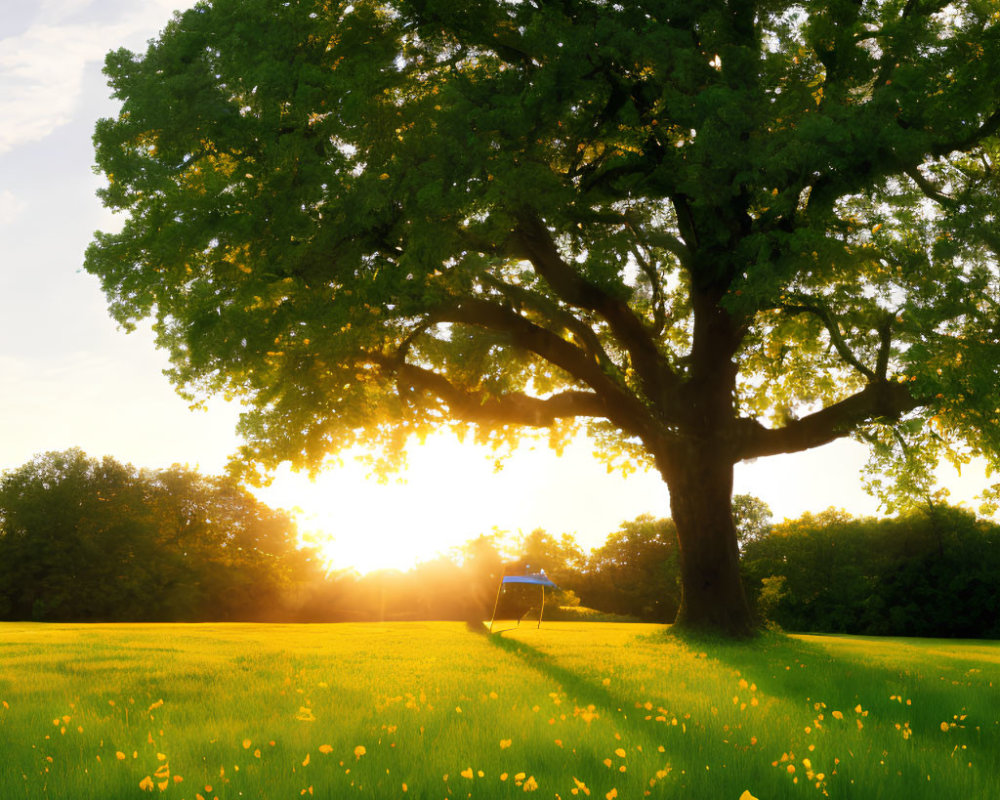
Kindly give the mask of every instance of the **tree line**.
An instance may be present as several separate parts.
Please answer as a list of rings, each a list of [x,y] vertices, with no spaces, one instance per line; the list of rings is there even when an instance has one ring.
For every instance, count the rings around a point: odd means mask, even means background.
[[[929,504],[888,519],[854,518],[841,511],[831,510],[780,523],[766,536],[745,545],[742,556],[743,576],[759,614],[789,630],[923,637],[1000,638],[1000,526],[978,518],[970,511],[941,504]]]
[[[42,454],[0,478],[0,619],[83,621],[87,620],[134,621],[272,619],[284,616],[298,580],[318,569],[314,554],[298,548],[296,526],[288,514],[269,508],[229,479],[203,476],[190,468],[175,466],[161,471],[141,470],[109,458],[91,459],[79,449]]]
[[[682,579],[676,528],[671,520],[644,515],[623,524],[587,554],[571,534],[554,535],[539,529],[516,539],[495,530],[405,572],[387,569],[365,574],[324,564],[316,551],[302,545],[294,521],[286,512],[269,508],[229,478],[203,476],[186,466],[147,471],[75,450],[42,454],[0,477],[0,620],[143,621],[244,620],[308,622],[456,619],[478,624],[497,610],[499,619],[533,617],[673,622],[680,608]],[[790,630],[881,635],[1000,638],[1000,527],[965,510],[929,503],[891,519],[856,518],[835,509],[773,524],[767,504],[750,495],[736,495],[733,503],[743,580],[757,620]],[[502,575],[543,571],[560,587],[547,593],[544,610],[538,608],[542,594],[536,586],[499,586]]]

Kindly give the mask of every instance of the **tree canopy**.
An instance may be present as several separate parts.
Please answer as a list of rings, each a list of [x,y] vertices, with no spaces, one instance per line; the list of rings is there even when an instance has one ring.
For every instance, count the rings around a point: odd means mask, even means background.
[[[872,443],[880,469],[904,463],[907,480],[921,488],[938,456],[1000,453],[997,245],[1000,26],[994,3],[867,0],[682,2],[359,0],[210,0],[173,19],[145,53],[113,52],[105,68],[122,113],[99,123],[95,138],[105,204],[127,215],[121,231],[97,235],[85,267],[101,277],[115,317],[127,327],[151,317],[178,386],[191,393],[222,392],[242,397],[245,463],[315,466],[332,452],[362,442],[396,452],[409,433],[470,424],[484,437],[508,437],[521,426],[550,427],[556,436],[581,423],[611,459],[654,464],[669,485],[683,574],[682,623],[741,632],[749,625],[731,516],[732,466],[741,460],[807,449],[850,434]]]

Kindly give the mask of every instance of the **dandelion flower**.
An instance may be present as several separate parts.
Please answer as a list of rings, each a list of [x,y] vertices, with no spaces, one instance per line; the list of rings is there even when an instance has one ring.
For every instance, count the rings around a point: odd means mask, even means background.
[[[538,789],[538,784],[533,776],[529,776],[524,782],[523,787],[523,791],[527,792],[530,791],[534,791]]]
[[[147,776],[141,780],[139,784],[140,789],[147,791],[153,791],[154,786],[152,778],[149,776]]]
[[[367,753],[366,749],[363,745],[359,745],[354,748],[354,754],[357,759],[359,759]]]
[[[943,732],[947,732],[949,729],[949,723],[945,722],[940,723],[940,728]]]
[[[758,798],[754,797],[749,790],[745,790],[740,797],[739,800],[758,800]]]
[[[613,800],[618,797],[618,793],[616,788],[612,788],[605,796],[607,800]]]
[[[247,738],[242,741],[242,745],[243,749],[249,749],[252,743],[251,739]]]
[[[512,739],[501,739],[499,745],[501,749],[505,749],[509,748],[512,744]]]
[[[622,758],[626,757],[626,751],[622,748],[618,748],[614,751],[616,755]]]
[[[116,756],[117,760],[125,760],[126,758],[126,754],[120,751],[116,751]]]
[[[473,768],[469,767],[461,772],[460,775],[465,778],[471,780],[474,776]]]
[[[328,744],[324,744],[318,747],[319,753],[328,754],[333,751],[333,747]]]

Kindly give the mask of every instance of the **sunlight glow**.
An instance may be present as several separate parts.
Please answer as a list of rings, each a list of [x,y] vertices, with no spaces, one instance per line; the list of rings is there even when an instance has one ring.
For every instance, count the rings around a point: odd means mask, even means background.
[[[609,472],[593,455],[591,444],[583,437],[572,442],[560,458],[543,443],[521,445],[496,472],[494,451],[440,433],[410,447],[408,470],[384,483],[366,473],[368,468],[345,456],[344,465],[324,471],[315,481],[286,469],[280,470],[271,486],[254,492],[267,504],[293,511],[304,541],[317,545],[331,570],[353,568],[363,573],[378,569],[406,569],[448,553],[479,535],[505,531],[511,541],[539,527],[555,536],[570,532],[585,552],[600,546],[622,523],[645,513],[660,517],[670,516],[669,495],[658,474],[638,471],[627,477]],[[879,503],[863,491],[859,474],[867,456],[863,446],[842,440],[806,453],[762,459],[736,467],[734,492],[757,495],[770,506],[775,522],[832,507],[843,508],[857,515],[877,515]],[[975,495],[989,483],[981,469],[967,468],[959,479],[949,467],[939,476],[952,491],[950,501],[976,508]]]
[[[282,469],[271,486],[255,493],[269,505],[297,510],[296,516],[304,539],[318,543],[332,569],[353,566],[362,573],[379,568],[407,569],[422,561],[427,561],[495,528],[516,536],[540,527],[552,534],[573,533],[585,550],[598,545],[625,520],[645,511],[660,516],[669,516],[667,491],[656,474],[634,474],[628,478],[609,473],[592,455],[590,446],[584,439],[569,445],[561,458],[543,445],[520,447],[496,471],[494,451],[443,435],[429,437],[424,444],[410,447],[407,473],[383,483],[366,475],[366,467],[345,459],[344,466],[324,472],[313,482],[307,476]]]

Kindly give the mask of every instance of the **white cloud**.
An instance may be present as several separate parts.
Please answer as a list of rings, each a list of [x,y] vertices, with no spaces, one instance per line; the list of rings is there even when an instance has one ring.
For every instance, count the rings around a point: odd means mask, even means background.
[[[11,225],[20,215],[26,207],[25,203],[8,190],[3,190],[0,194],[0,226]]]
[[[0,130],[0,155],[26,143],[41,140],[57,128],[69,122],[77,109],[82,91],[85,71],[100,64],[108,51],[123,45],[135,44],[153,36],[163,27],[175,7],[193,5],[193,0],[154,0],[141,3],[137,8],[124,7],[113,21],[88,21],[87,17],[97,13],[89,0],[49,0],[39,8],[35,21],[23,33],[0,40],[0,83],[4,88],[0,98],[0,119],[5,120]]]

